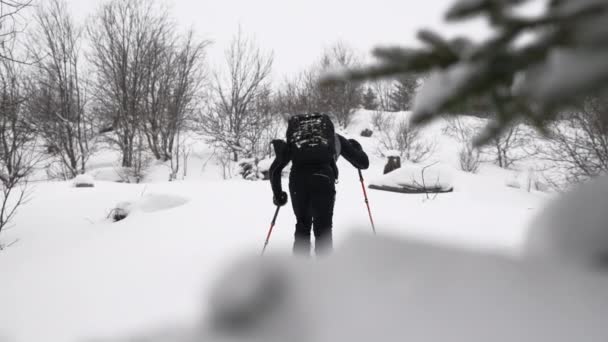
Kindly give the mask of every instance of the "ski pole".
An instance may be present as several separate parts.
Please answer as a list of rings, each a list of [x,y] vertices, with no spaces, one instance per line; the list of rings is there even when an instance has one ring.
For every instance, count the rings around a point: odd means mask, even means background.
[[[276,210],[269,229],[263,249],[261,253],[261,257],[262,256],[264,255],[274,228],[280,209],[280,205],[279,207],[278,205]]]
[[[374,222],[371,211],[368,197],[363,176],[361,169],[358,169],[361,184],[368,212],[374,235],[376,235],[376,231]]]

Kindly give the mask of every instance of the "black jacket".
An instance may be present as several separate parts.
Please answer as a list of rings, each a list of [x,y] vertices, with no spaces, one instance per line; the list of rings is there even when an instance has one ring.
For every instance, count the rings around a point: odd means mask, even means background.
[[[276,156],[269,170],[269,175],[273,193],[276,195],[282,192],[281,175],[284,168],[288,165],[292,158],[291,152],[288,144],[282,140],[273,140],[273,144]],[[369,159],[365,152],[358,146],[340,135],[337,135],[340,142],[340,155],[343,157],[357,169],[365,169],[369,168]],[[316,171],[315,167],[309,167],[298,165],[292,166],[292,172],[300,172],[307,173]],[[337,167],[333,165],[335,179],[338,177],[337,171]],[[330,167],[328,165],[324,167]]]

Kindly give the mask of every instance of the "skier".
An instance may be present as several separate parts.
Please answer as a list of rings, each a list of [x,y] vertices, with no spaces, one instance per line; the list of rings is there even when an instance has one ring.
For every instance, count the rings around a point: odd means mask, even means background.
[[[311,228],[314,232],[315,240],[315,254],[320,255],[329,254],[333,248],[332,228],[333,211],[336,193],[334,188],[338,178],[337,158],[341,155],[355,167],[359,169],[367,169],[369,165],[368,157],[358,142],[352,139],[347,139],[335,133],[333,124],[327,115],[315,113],[294,116],[289,120],[287,132],[287,142],[280,140],[272,141],[277,156],[271,166],[269,174],[273,193],[273,203],[278,206],[284,206],[288,201],[288,194],[282,190],[281,177],[283,169],[292,161],[292,166],[289,179],[289,190],[292,200],[292,206],[297,220],[293,250],[294,254],[310,256],[311,247]]]

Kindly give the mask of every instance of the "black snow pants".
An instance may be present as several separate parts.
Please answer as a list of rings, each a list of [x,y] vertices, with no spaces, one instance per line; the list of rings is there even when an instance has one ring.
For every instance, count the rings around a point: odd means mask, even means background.
[[[315,237],[315,254],[320,255],[330,254],[333,247],[332,230],[333,211],[335,200],[335,177],[334,172],[330,166],[300,168],[294,167],[291,172],[289,185],[292,205],[297,220],[293,250],[295,254],[309,256],[311,251],[311,228]]]

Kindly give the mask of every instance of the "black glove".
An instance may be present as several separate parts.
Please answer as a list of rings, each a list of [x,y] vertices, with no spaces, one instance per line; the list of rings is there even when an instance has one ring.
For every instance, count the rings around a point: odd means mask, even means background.
[[[273,201],[274,205],[278,206],[282,206],[281,207],[287,204],[288,200],[288,196],[286,192],[282,192],[278,195],[276,195],[273,197]]]
[[[357,141],[353,139],[349,139],[348,141],[352,144],[354,148],[360,151],[364,150],[363,149],[361,145]]]

